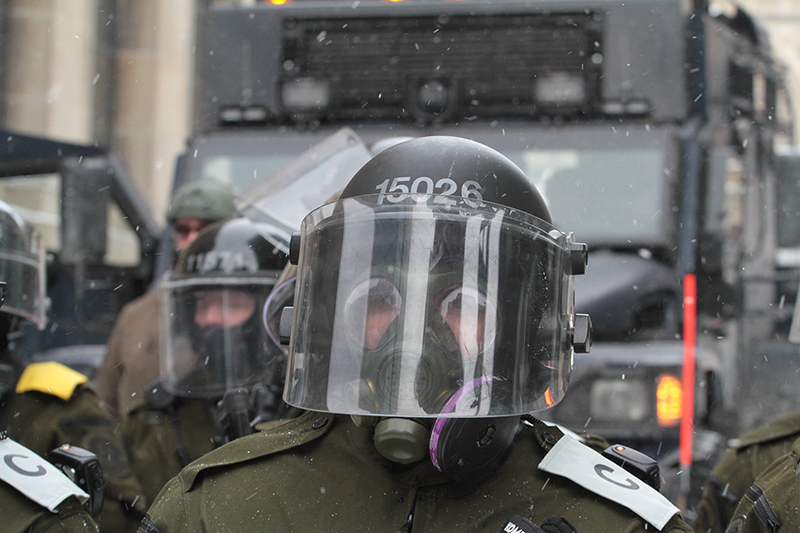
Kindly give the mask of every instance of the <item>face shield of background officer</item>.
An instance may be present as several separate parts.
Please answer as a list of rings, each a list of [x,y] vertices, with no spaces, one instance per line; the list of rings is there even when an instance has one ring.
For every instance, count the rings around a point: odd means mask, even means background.
[[[0,201],[0,278],[7,282],[9,287],[2,310],[4,329],[1,333],[8,333],[19,320],[25,320],[34,324],[40,329],[44,327],[46,308],[44,250],[41,238],[30,226],[26,225],[16,212],[4,202]]]
[[[259,408],[278,409],[278,391],[282,385],[282,350],[271,341],[261,323],[261,309],[287,261],[287,257],[270,242],[270,226],[239,218],[208,227],[181,255],[175,270],[162,283],[160,288],[162,328],[162,384],[169,393],[181,397],[223,398],[227,396],[241,400],[256,388],[277,387],[272,405]],[[257,415],[270,418],[274,412]],[[227,407],[240,410],[244,405]]]

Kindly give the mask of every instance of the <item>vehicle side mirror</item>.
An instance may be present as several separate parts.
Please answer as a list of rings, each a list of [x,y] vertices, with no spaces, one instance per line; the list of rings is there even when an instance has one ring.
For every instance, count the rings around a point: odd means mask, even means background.
[[[105,255],[107,246],[108,207],[111,199],[111,181],[104,158],[68,158],[62,162],[62,177],[61,208],[62,224],[60,262],[68,264],[100,263]]]

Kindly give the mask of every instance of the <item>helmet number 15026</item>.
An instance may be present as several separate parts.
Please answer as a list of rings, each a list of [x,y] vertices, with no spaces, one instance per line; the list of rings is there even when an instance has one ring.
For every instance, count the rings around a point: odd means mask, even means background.
[[[433,203],[453,206],[458,203],[450,196],[460,196],[469,207],[479,207],[482,203],[481,185],[477,181],[469,180],[463,182],[459,195],[458,184],[451,178],[442,178],[435,182],[429,177],[419,177],[411,181],[411,177],[396,177],[390,180],[388,178],[375,187],[380,193],[377,202],[379,206],[386,200],[391,203],[398,203],[410,198],[419,203],[426,202],[433,196]]]

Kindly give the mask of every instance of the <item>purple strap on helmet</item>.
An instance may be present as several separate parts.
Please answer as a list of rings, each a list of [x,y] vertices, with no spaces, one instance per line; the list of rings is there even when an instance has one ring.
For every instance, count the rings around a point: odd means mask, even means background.
[[[454,410],[456,404],[463,394],[472,390],[483,384],[498,379],[494,377],[483,376],[475,379],[470,383],[461,387],[450,399],[442,409],[442,414],[450,413]],[[440,471],[442,470],[438,462],[438,445],[442,430],[445,423],[448,419],[447,417],[439,417],[436,421],[431,432],[431,436],[429,444],[429,455],[434,466]]]

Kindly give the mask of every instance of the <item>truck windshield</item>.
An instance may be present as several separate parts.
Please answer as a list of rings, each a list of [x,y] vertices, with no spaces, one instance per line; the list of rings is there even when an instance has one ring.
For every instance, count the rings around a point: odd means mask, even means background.
[[[520,166],[545,197],[557,228],[575,233],[577,239],[596,247],[668,247],[674,238],[668,228],[672,227],[675,183],[678,175],[678,149],[675,129],[638,126],[618,126],[542,127],[498,125],[492,124],[431,131],[387,129],[373,128],[354,128],[368,145],[390,136],[455,135],[472,138],[498,150]],[[265,133],[219,132],[196,141],[193,151],[189,151],[190,179],[207,178],[232,183],[239,191],[266,177],[304,151],[335,132],[324,129],[302,132],[288,129],[279,133]]]

